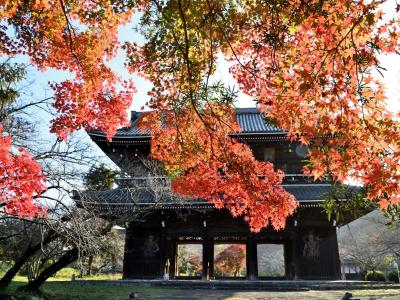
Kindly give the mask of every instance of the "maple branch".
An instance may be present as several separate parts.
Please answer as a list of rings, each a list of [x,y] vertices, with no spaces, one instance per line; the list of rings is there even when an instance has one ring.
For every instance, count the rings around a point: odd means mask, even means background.
[[[213,140],[213,135],[209,127],[202,116],[197,107],[195,101],[193,97],[194,92],[192,89],[193,74],[192,74],[190,61],[189,54],[189,40],[187,31],[187,27],[185,15],[182,6],[181,0],[178,0],[180,15],[183,25],[184,34],[185,40],[185,51],[179,47],[181,51],[186,62],[186,65],[189,78],[189,96],[192,107],[194,111],[204,125],[204,127],[210,137],[211,141]],[[180,44],[179,43],[174,32],[172,28],[173,36],[176,42],[176,43]],[[214,155],[213,143],[210,144],[211,149],[211,153]]]
[[[53,97],[53,95],[52,97],[44,98],[44,99],[33,102],[31,102],[19,107],[10,108],[8,111],[9,114],[15,113],[26,109],[30,107],[34,106],[38,107],[38,105],[45,103],[50,100],[55,98]]]
[[[194,91],[193,93],[192,86],[193,76],[191,68],[190,60],[189,55],[189,40],[187,31],[187,27],[185,15],[182,6],[181,0],[178,0],[179,9],[181,18],[183,24],[185,43],[185,50],[183,53],[186,64],[188,74],[189,88],[189,94],[191,101],[192,106],[194,110],[200,119],[203,120],[203,118],[197,108],[193,97]]]
[[[183,23],[184,34],[185,38],[185,49],[182,49],[179,40],[176,35],[174,28],[170,28],[172,34],[176,44],[180,52],[181,52],[186,63],[188,74],[188,80],[191,84],[192,79],[192,75],[189,56],[189,41],[187,32],[187,28],[186,21],[183,10],[181,0],[178,0],[178,2],[180,13],[181,19]],[[193,97],[193,92],[190,84],[189,86],[190,86],[189,94],[193,108],[200,119],[203,120],[203,119],[196,106],[195,105]],[[160,14],[161,12],[162,15],[162,8],[156,0],[152,0],[152,1],[156,6]]]
[[[220,22],[216,22],[218,27],[222,34],[225,40],[228,45],[230,50],[235,58],[235,59],[237,62],[241,67],[242,68],[248,72],[253,76],[258,79],[262,81],[267,82],[263,77],[261,77],[254,72],[255,70],[253,71],[243,64],[239,58],[235,50],[230,41],[226,35],[225,31],[219,23]],[[222,13],[220,14],[219,14],[222,19],[226,22],[226,21]],[[270,90],[271,94],[273,91],[274,90]]]
[[[71,52],[74,54],[73,46],[73,42],[72,38],[73,34],[75,39],[75,34],[72,26],[69,20],[68,14],[65,7],[63,0],[60,0],[60,4],[66,21],[69,39],[69,44]]]
[[[380,141],[374,130],[371,127],[371,125],[366,118],[365,114],[365,110],[364,108],[365,104],[363,100],[363,99],[361,83],[359,76],[359,71],[361,68],[359,67],[358,56],[358,48],[355,42],[353,32],[353,30],[350,35],[354,50],[355,50],[356,57],[355,62],[356,69],[357,87],[357,94],[358,92],[360,98],[359,102],[361,106],[362,115],[362,119],[368,130],[371,134],[374,140],[379,143]],[[394,151],[390,145],[388,145],[389,149],[393,151]],[[363,76],[363,74],[361,71],[361,76]]]
[[[322,68],[325,64],[326,59],[328,58],[331,52],[334,52],[334,57],[335,57],[336,54],[340,46],[354,30],[356,26],[360,24],[360,23],[364,17],[365,12],[366,13],[366,9],[365,11],[363,11],[361,15],[352,26],[346,34],[342,37],[334,48],[322,50],[325,52],[327,52],[323,60],[322,60],[320,68],[318,70],[315,75],[315,79],[318,76]],[[333,59],[334,62],[334,58],[333,58]]]
[[[211,25],[209,30],[210,42],[210,56],[209,69],[206,76],[206,83],[205,87],[206,91],[206,100],[208,97],[207,98],[208,93],[208,87],[209,79],[212,73],[212,69],[214,65],[214,61],[213,56],[214,58],[213,46],[212,29]],[[211,16],[211,15],[213,16],[215,15],[211,14],[212,10],[209,0],[207,0],[208,8],[209,6],[209,11],[208,15]],[[204,19],[204,24],[207,17],[207,15]],[[215,20],[215,18],[212,18],[212,20]]]
[[[189,41],[187,32],[187,28],[185,15],[183,11],[181,0],[178,0],[179,7],[181,19],[183,23],[184,32],[185,44],[185,48],[184,57],[186,61],[189,78],[189,81],[193,80],[192,79],[191,69],[189,57]]]
[[[68,13],[64,4],[63,0],[60,0],[60,3],[64,17],[65,17],[68,33],[69,41],[69,45],[70,51],[73,56],[82,69],[83,69],[83,67],[80,56],[77,53],[76,54],[73,46],[74,46],[73,38],[76,39],[76,35],[73,27],[69,20]]]

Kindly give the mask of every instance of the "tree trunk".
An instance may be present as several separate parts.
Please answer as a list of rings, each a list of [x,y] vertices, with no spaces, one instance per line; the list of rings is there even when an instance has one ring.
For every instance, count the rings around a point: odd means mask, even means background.
[[[89,256],[88,261],[88,267],[86,275],[89,276],[93,275],[92,274],[93,257],[94,256]]]
[[[27,260],[28,260],[30,256],[34,254],[37,251],[32,250],[35,251],[32,253],[28,252],[30,253],[25,252],[23,256],[17,260],[14,264],[5,274],[0,280],[0,290],[5,289],[10,284],[12,280],[22,267]]]
[[[56,236],[55,232],[53,231],[52,231],[48,233],[46,237],[42,242],[37,244],[33,246],[29,246],[25,251],[24,253],[15,263],[5,274],[0,280],[0,290],[6,288],[10,284],[12,280],[22,267],[28,260],[33,255],[42,248],[42,246],[46,245],[52,241]]]
[[[59,260],[42,271],[38,277],[34,280],[26,285],[19,288],[17,289],[22,290],[37,291],[42,284],[50,277],[57,272],[71,263],[78,259],[79,252],[77,248],[73,248],[75,249],[69,250],[59,259]]]
[[[37,291],[42,284],[50,277],[57,272],[71,263],[78,259],[79,255],[79,251],[77,247],[67,251],[59,260],[42,271],[38,277],[33,281],[24,286],[19,287],[18,290],[33,291]],[[102,236],[108,233],[112,228],[113,224],[110,223],[100,232],[99,236]]]

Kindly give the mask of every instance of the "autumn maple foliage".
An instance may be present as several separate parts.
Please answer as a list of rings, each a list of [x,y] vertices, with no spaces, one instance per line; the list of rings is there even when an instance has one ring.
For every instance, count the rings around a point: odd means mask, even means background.
[[[51,83],[55,96],[54,106],[60,115],[53,120],[51,130],[61,138],[66,139],[68,134],[75,130],[82,128],[88,129],[97,128],[111,134],[120,126],[129,122],[125,111],[131,104],[134,88],[132,82],[122,79],[114,73],[106,62],[115,56],[119,45],[117,35],[119,26],[127,23],[134,12],[130,10],[121,10],[116,2],[114,6],[111,1],[74,1],[57,0],[17,1],[0,1],[0,19],[8,24],[0,26],[0,52],[10,56],[19,54],[28,55],[32,63],[40,70],[51,68],[65,71],[71,73],[71,78],[60,83]],[[10,32],[10,27],[15,32]]]
[[[32,218],[37,216],[41,216],[45,214],[45,209],[33,201],[33,198],[41,194],[46,188],[46,181],[39,164],[23,149],[18,149],[13,151],[10,137],[7,136],[3,137],[3,128],[0,124],[0,207],[5,207],[6,212],[21,217],[25,217]]]
[[[386,110],[384,86],[376,71],[381,71],[378,54],[391,54],[400,52],[399,6],[389,1],[316,1],[281,0],[275,1],[233,0],[108,1],[68,0],[4,1],[0,2],[0,51],[6,55],[26,54],[39,70],[53,68],[70,72],[70,79],[60,83],[51,83],[55,93],[54,105],[59,114],[53,121],[51,130],[64,140],[73,130],[98,128],[111,137],[117,128],[127,122],[126,109],[130,106],[134,89],[132,81],[125,81],[112,71],[107,63],[122,49],[126,55],[128,69],[153,83],[147,105],[155,111],[143,121],[152,129],[152,156],[161,161],[172,177],[175,190],[186,195],[205,198],[229,209],[234,216],[243,215],[255,231],[270,224],[277,229],[284,227],[286,218],[297,207],[294,198],[279,186],[284,174],[269,163],[255,161],[250,150],[234,136],[240,129],[233,118],[232,101],[226,98],[226,90],[220,89],[219,96],[209,90],[211,79],[217,68],[217,61],[220,54],[231,63],[230,71],[242,91],[255,99],[262,113],[288,132],[289,138],[310,146],[309,163],[305,171],[317,178],[328,176],[335,182],[342,183],[350,178],[366,186],[368,199],[381,205],[384,209],[400,202],[400,138],[399,115]],[[118,27],[127,24],[135,12],[142,14],[138,27],[145,39],[144,44],[128,43],[120,45],[118,41]],[[393,16],[387,17],[382,10],[382,4],[392,5]]]
[[[132,82],[121,79],[107,66],[106,61],[114,57],[118,48],[117,27],[129,20],[131,12],[121,12],[107,1],[98,7],[93,1],[13,1],[0,1],[0,54],[10,57],[20,54],[28,56],[34,66],[41,70],[51,68],[69,72],[71,79],[58,83],[50,83],[55,95],[54,107],[60,113],[52,122],[51,131],[56,133],[60,139],[66,139],[70,132],[83,128],[87,129],[98,128],[111,135],[120,126],[128,123],[126,108],[130,106],[135,89]],[[22,150],[20,156],[16,156],[10,152],[10,139],[6,136],[0,145],[0,150],[3,154],[0,166],[1,185],[4,190],[0,203],[6,205],[8,212],[16,214],[34,216],[38,208],[31,198],[43,191],[43,178],[38,164],[30,158],[28,153]],[[16,173],[9,175],[13,169]],[[25,173],[17,174],[23,169]]]
[[[281,171],[274,171],[273,165],[269,162],[260,162],[255,159],[249,147],[233,138],[226,138],[230,133],[239,131],[240,129],[233,116],[233,110],[222,104],[207,105],[202,112],[197,114],[189,108],[187,112],[177,114],[173,112],[152,113],[142,118],[141,123],[144,128],[150,128],[153,134],[152,145],[152,157],[165,163],[166,171],[174,177],[173,189],[180,194],[193,197],[199,197],[213,202],[218,208],[227,207],[234,217],[243,216],[253,230],[257,230],[270,224],[276,229],[284,228],[286,219],[298,205],[293,196],[285,191],[280,185],[284,175]]]

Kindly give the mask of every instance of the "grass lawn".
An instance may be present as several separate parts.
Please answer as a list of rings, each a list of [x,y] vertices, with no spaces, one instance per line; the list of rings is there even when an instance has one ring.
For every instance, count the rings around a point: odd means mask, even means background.
[[[169,290],[162,288],[152,288],[129,286],[90,285],[86,285],[82,286],[78,285],[73,285],[69,283],[58,283],[55,281],[47,282],[41,287],[41,291],[45,299],[64,300],[105,300],[128,299],[130,294],[134,292],[143,297],[151,299],[155,296],[162,295]],[[0,290],[0,300],[2,295],[11,295],[23,298],[29,294],[18,292],[15,290],[20,286],[24,284],[23,282],[13,281],[9,288],[2,292]]]
[[[293,292],[252,291],[209,290],[204,289],[200,290],[145,287],[135,286],[86,285],[80,285],[63,282],[51,281],[53,282],[47,282],[42,286],[41,290],[46,300],[117,300],[128,299],[131,293],[136,293],[139,299],[181,299],[190,300],[209,299],[213,300],[222,299],[232,300],[245,299],[277,299],[338,300],[344,295],[345,291],[315,291]],[[357,290],[351,291],[355,299],[361,299],[370,300],[375,299],[396,300],[400,299],[400,290]],[[12,295],[18,297],[17,299],[25,299],[26,294],[16,292],[16,288],[24,284],[24,282],[14,281],[10,287],[0,295],[0,299],[5,299],[1,295]]]
[[[70,278],[51,278],[40,288],[45,300],[117,300],[128,299],[130,294],[135,293],[139,299],[172,299],[177,300],[181,299],[190,300],[208,299],[212,300],[223,299],[231,300],[248,299],[287,299],[328,300],[340,300],[346,291],[342,290],[332,291],[312,291],[292,292],[258,291],[234,291],[230,290],[192,289],[180,289],[156,287],[134,286],[123,286],[101,285],[79,284],[79,280],[73,284],[69,282]],[[354,290],[350,291],[355,299],[370,300],[375,299],[396,300],[400,300],[400,289],[382,290]],[[7,299],[6,295],[13,296],[17,299],[25,300],[28,295],[20,292],[15,291],[18,287],[24,285],[27,281],[26,277],[18,276],[12,283],[9,288],[4,291],[0,291],[0,300]],[[102,276],[88,277],[84,279],[102,280],[107,279],[120,279],[116,275]]]
[[[162,295],[170,289],[162,288],[153,288],[130,286],[89,285],[83,285],[68,283],[72,279],[69,277],[50,277],[47,281],[40,289],[45,299],[58,300],[70,300],[74,299],[81,300],[112,300],[128,298],[131,293],[136,293],[142,297],[151,298],[158,295]],[[21,276],[16,276],[10,286],[4,291],[0,291],[0,299],[2,300],[7,295],[24,298],[30,294],[28,294],[17,291],[17,288],[26,284],[27,282],[27,277]],[[86,280],[116,280],[121,279],[122,275],[120,274],[112,274],[108,275],[98,275],[83,278]],[[79,281],[79,277],[75,280]]]

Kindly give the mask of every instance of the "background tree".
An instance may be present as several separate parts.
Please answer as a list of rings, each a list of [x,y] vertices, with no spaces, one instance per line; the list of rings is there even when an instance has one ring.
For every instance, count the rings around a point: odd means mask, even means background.
[[[25,68],[22,64],[14,64],[7,60],[0,64],[0,207],[5,207],[7,212],[22,217],[33,217],[37,215],[42,215],[46,212],[33,200],[46,189],[46,180],[40,166],[34,159],[31,154],[22,148],[12,144],[11,136],[17,135],[26,134],[20,131],[26,129],[26,125],[20,118],[13,116],[23,108],[15,105],[16,100],[19,96],[18,84],[24,77],[26,73]],[[38,104],[42,101],[30,103],[27,107]]]
[[[200,276],[202,267],[202,258],[201,248],[196,245],[188,245],[183,244],[179,245],[178,254],[177,259],[178,257],[177,265],[179,276]]]
[[[110,169],[103,164],[99,166],[93,166],[85,176],[84,179],[84,184],[87,190],[92,190],[96,191],[107,190],[112,189],[115,183],[117,172]]]
[[[36,201],[28,197],[26,202],[11,203],[33,183],[36,175],[28,165],[21,164],[18,168],[10,169],[10,164],[0,164],[6,171],[0,180],[2,185],[1,203],[6,208],[0,212],[0,227],[2,228],[1,245],[2,260],[9,261],[0,281],[0,288],[5,288],[19,271],[25,270],[29,277],[30,281],[34,281],[46,267],[48,267],[64,254],[66,246],[70,245],[70,237],[67,233],[74,228],[73,224],[79,224],[78,219],[82,222],[82,218],[69,198],[69,192],[73,189],[81,186],[81,174],[98,160],[88,144],[77,135],[71,136],[68,141],[54,145],[54,138],[43,135],[40,131],[40,124],[35,122],[35,115],[38,111],[47,113],[50,117],[53,113],[50,104],[51,98],[37,100],[32,98],[29,89],[32,83],[26,80],[28,67],[9,60],[0,65],[4,76],[0,87],[2,95],[12,95],[2,102],[1,109],[2,123],[7,136],[2,136],[9,147],[7,157],[12,156],[14,162],[24,159],[33,161],[42,176],[47,178],[44,187],[47,191],[35,189],[33,194]],[[10,179],[7,174],[11,175],[18,179],[21,185],[14,185],[12,190],[5,189],[6,185],[5,181]],[[25,155],[20,157],[14,149],[23,146]],[[43,207],[46,207],[47,219],[39,218],[44,212]],[[25,168],[22,173],[18,173],[19,168]],[[19,220],[15,217],[30,217]],[[18,193],[13,190],[17,188],[21,189]],[[24,212],[31,207],[32,211]],[[76,231],[75,236],[81,233]]]
[[[94,274],[115,273],[121,273],[123,268],[124,247],[125,243],[125,234],[123,230],[116,228],[114,228],[110,233],[106,241],[106,244],[101,253],[94,257],[93,272]]]
[[[220,270],[223,276],[231,276],[235,277],[240,276],[242,272],[246,262],[246,258],[245,245],[237,244],[232,244],[222,250],[215,258],[215,262],[216,267]]]
[[[359,268],[363,274],[368,271],[383,271],[386,273],[393,269],[393,260],[399,261],[400,257],[400,231],[398,225],[388,225],[388,220],[381,212],[375,211],[341,228],[339,232],[340,256],[344,264],[349,263]]]
[[[63,268],[78,260],[86,273],[108,268],[113,269],[122,256],[121,240],[112,229],[115,225],[122,226],[134,220],[139,221],[148,217],[154,207],[170,201],[172,197],[178,201],[185,201],[171,191],[170,181],[164,175],[162,167],[158,162],[141,159],[142,173],[138,180],[132,178],[126,186],[124,191],[129,195],[122,198],[126,201],[117,206],[100,198],[98,192],[91,190],[81,192],[74,202],[67,205],[65,201],[59,201],[54,210],[49,211],[49,216],[43,220],[45,226],[57,233],[57,241],[65,251],[53,256],[51,263],[47,264],[31,282],[20,288],[27,290],[36,290],[50,277]],[[143,209],[137,204],[143,192],[148,193],[153,197],[154,203]],[[117,252],[116,247],[120,247]]]
[[[103,164],[99,166],[92,166],[88,173],[84,176],[84,185],[87,190],[95,191],[110,190],[114,186],[117,174],[117,172],[110,169]],[[83,269],[87,270],[85,275],[92,275],[92,271],[94,256],[92,255],[86,258],[86,260],[82,258],[81,262],[82,266],[81,277],[83,276]],[[111,254],[111,259],[113,260],[117,259],[108,251],[104,251],[102,252],[104,258]],[[99,260],[101,259],[100,254],[95,257]],[[111,252],[114,250],[110,247],[109,246]],[[98,268],[103,268],[103,265]],[[110,239],[112,235],[110,232]],[[119,253],[118,250],[115,254]],[[105,248],[108,250],[108,247]],[[108,245],[111,246],[111,244]]]

